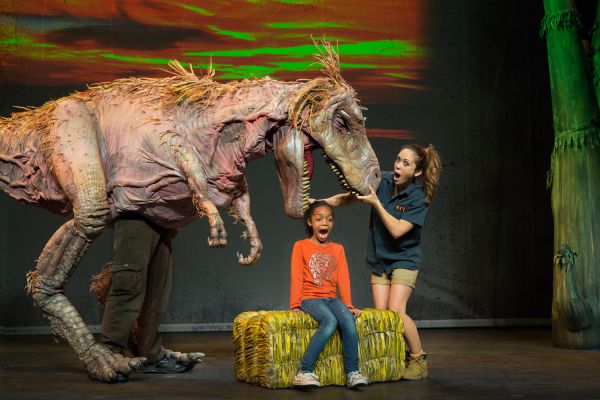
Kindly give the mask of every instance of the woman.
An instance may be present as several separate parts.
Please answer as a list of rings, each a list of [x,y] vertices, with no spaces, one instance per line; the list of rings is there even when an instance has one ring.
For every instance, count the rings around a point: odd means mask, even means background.
[[[427,148],[417,145],[412,144],[402,147],[394,163],[393,171],[383,172],[380,184],[376,192],[371,187],[368,195],[355,197],[348,193],[335,195],[325,200],[330,206],[348,205],[357,199],[372,206],[366,263],[372,272],[371,281],[375,308],[394,311],[402,316],[404,323],[404,335],[409,348],[404,379],[417,380],[426,378],[428,374],[426,354],[423,350],[415,323],[406,312],[406,305],[415,286],[416,280],[421,264],[421,233],[431,201],[438,185],[441,165],[438,152],[430,144]]]

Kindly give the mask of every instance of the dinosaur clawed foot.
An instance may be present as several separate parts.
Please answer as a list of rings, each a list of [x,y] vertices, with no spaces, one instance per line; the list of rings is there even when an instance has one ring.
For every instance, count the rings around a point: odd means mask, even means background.
[[[127,377],[134,371],[140,370],[146,358],[128,358],[112,351],[107,347],[100,343],[96,343],[88,350],[83,360],[86,368],[91,379],[109,383],[113,383],[127,380]]]
[[[242,265],[251,265],[255,263],[260,257],[262,253],[263,248],[262,243],[258,237],[254,237],[250,239],[250,254],[245,257],[238,252],[237,255],[238,259],[238,263]]]
[[[227,235],[224,223],[222,219],[218,213],[209,215],[210,234],[208,238],[208,243],[210,247],[224,247],[227,243]]]
[[[187,371],[193,369],[196,364],[202,361],[202,359],[205,355],[204,353],[198,352],[183,353],[169,350],[165,348],[166,352],[166,357],[174,359],[179,363],[180,363],[184,366]]]

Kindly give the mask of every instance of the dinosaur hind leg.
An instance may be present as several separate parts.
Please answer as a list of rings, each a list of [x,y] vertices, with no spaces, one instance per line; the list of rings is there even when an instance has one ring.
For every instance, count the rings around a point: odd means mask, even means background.
[[[92,335],[79,314],[64,294],[64,285],[92,241],[88,238],[79,234],[74,227],[76,223],[72,220],[61,226],[44,248],[38,260],[36,270],[28,274],[28,289],[32,295],[35,306],[40,308],[46,318],[50,321],[52,333],[68,342],[86,366],[90,376],[94,379],[110,382],[118,379],[117,372],[127,376],[133,369],[139,368],[141,360],[137,359],[128,359],[115,354],[100,344],[96,344]]]
[[[77,312],[64,295],[64,285],[68,279],[73,269],[89,246],[90,241],[76,233],[73,227],[73,219],[61,226],[46,245],[38,259],[36,270],[29,273],[27,286],[36,307],[40,308],[44,314],[50,321],[53,335],[60,337],[70,343],[80,357],[94,342],[93,337]]]
[[[110,219],[110,213],[106,197],[106,185],[101,160],[97,135],[97,126],[94,118],[85,105],[73,100],[67,100],[58,104],[54,115],[55,123],[51,133],[53,138],[52,161],[55,176],[66,194],[72,202],[74,218],[62,226],[53,236],[40,255],[35,271],[28,275],[28,287],[36,305],[50,321],[53,333],[67,341],[84,363],[91,378],[110,382],[115,380],[119,372],[127,374],[141,362],[137,359],[130,360],[113,354],[105,347],[95,343],[92,335],[80,316],[64,294],[64,286],[90,244],[106,227]]]

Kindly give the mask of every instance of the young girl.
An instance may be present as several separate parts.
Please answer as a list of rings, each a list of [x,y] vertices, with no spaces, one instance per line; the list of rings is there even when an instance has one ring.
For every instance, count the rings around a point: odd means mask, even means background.
[[[371,281],[375,307],[379,309],[386,309],[399,313],[404,320],[405,336],[410,352],[403,379],[418,380],[427,377],[428,373],[426,354],[422,348],[420,339],[415,323],[406,313],[406,305],[413,290],[421,263],[421,231],[434,193],[438,185],[441,163],[437,151],[430,145],[426,148],[416,145],[407,145],[402,147],[395,161],[393,171],[383,172],[380,184],[376,192],[371,187],[369,195],[353,197],[349,193],[341,194],[326,199],[327,203],[333,206],[350,204],[356,199],[372,206],[366,262],[372,272]]]
[[[304,218],[309,238],[297,241],[294,246],[291,261],[291,275],[290,308],[293,312],[306,312],[318,322],[319,326],[309,344],[293,382],[294,386],[320,386],[318,378],[313,372],[317,360],[329,338],[339,326],[341,332],[345,370],[347,374],[347,386],[351,388],[367,385],[367,381],[358,370],[358,338],[355,319],[362,312],[352,306],[348,267],[343,246],[328,240],[333,226],[333,212],[331,206],[321,200],[311,204],[305,214]],[[336,296],[336,288],[340,289],[341,302]]]

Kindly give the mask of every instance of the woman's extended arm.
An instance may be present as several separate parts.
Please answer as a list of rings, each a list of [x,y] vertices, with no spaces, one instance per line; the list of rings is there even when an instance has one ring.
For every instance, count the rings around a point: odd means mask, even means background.
[[[319,200],[324,201],[328,204],[333,207],[344,206],[349,205],[356,202],[357,198],[352,193],[348,192],[346,193],[342,193],[323,199]],[[309,199],[311,203],[315,201],[314,199]]]
[[[380,217],[384,225],[392,237],[396,239],[404,235],[413,228],[413,224],[405,220],[399,219],[396,218],[387,212],[381,203],[374,190],[369,186],[370,193],[365,196],[356,196],[357,199],[367,204],[372,205]]]

